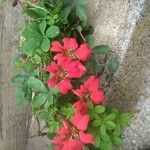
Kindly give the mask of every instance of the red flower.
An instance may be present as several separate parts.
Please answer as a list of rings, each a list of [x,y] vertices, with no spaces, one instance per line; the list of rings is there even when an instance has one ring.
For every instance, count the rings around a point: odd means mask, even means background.
[[[56,84],[57,86],[57,88],[64,94],[66,94],[68,91],[69,90],[73,88],[71,82],[69,81],[73,78],[79,78],[85,73],[86,69],[79,61],[73,61],[69,62],[64,62],[60,64],[62,65],[58,65],[54,62],[51,63],[50,66],[47,66],[46,70],[50,72],[53,76],[49,79],[48,78],[48,83],[52,89]]]
[[[57,144],[56,145],[55,150],[82,150],[83,146],[87,144],[91,144],[95,143],[93,141],[93,136],[90,134],[84,133],[85,129],[86,130],[88,123],[88,121],[84,122],[83,122],[82,121],[86,120],[84,119],[83,118],[88,115],[84,115],[82,116],[81,114],[80,118],[78,115],[79,118],[76,118],[76,116],[73,120],[75,119],[76,121],[81,122],[82,122],[83,123],[81,124],[85,124],[84,127],[85,125],[84,129],[82,128],[83,129],[78,128],[78,124],[76,127],[76,122],[74,125],[74,121],[72,122],[73,124],[70,124],[66,122],[65,121],[63,125],[57,132],[58,135],[53,138],[53,143]],[[80,119],[82,120],[77,120]]]
[[[80,45],[79,49],[78,47],[78,44],[76,39],[74,38],[64,38],[63,41],[64,44],[62,45],[57,41],[52,42],[52,46],[51,51],[54,52],[58,52],[58,54],[54,56],[54,60],[57,60],[58,62],[58,64],[64,61],[69,60],[69,61],[71,60],[75,60],[86,61],[90,56],[92,52],[93,51],[89,48],[88,44],[85,43]]]
[[[79,113],[83,114],[87,113],[88,109],[87,104],[82,100],[80,100],[75,103],[73,105],[76,111],[81,112]]]
[[[105,98],[104,93],[103,91],[99,89],[100,82],[99,78],[98,78],[94,76],[90,76],[88,80],[80,86],[80,89],[74,90],[73,89],[74,94],[78,95],[81,98],[85,100],[91,100],[94,104],[98,104],[103,103]]]

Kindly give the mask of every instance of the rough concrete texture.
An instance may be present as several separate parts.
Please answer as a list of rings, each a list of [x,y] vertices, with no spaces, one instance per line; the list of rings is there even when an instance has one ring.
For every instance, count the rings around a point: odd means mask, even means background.
[[[150,88],[149,90],[150,82],[150,71],[150,38],[150,1],[148,0],[102,0],[100,1],[96,0],[92,0],[94,1],[89,1],[88,6],[90,21],[90,23],[94,26],[95,30],[94,35],[95,35],[96,45],[100,43],[105,43],[110,45],[114,51],[118,54],[119,58],[120,65],[117,72],[115,77],[111,84],[111,91],[107,94],[108,100],[108,104],[115,106],[122,110],[131,111],[134,113],[134,118],[129,127],[126,128],[123,134],[124,138],[124,145],[123,150],[137,150],[139,149],[144,150],[145,147],[150,147]]]
[[[11,77],[13,76],[12,61],[13,57],[16,52],[16,45],[18,44],[19,36],[18,31],[21,26],[22,26],[23,22],[23,17],[21,14],[20,8],[13,8],[12,5],[12,1],[8,0],[0,7],[0,150],[45,150],[48,148],[45,146],[48,142],[47,139],[41,138],[39,138],[27,139],[29,124],[29,117],[30,111],[28,108],[22,109],[17,106],[16,105],[14,96],[15,94],[15,89],[13,85],[11,83]],[[30,135],[34,135],[36,133],[37,129],[36,123],[34,123],[34,125],[33,129],[36,128],[36,129],[31,131]]]

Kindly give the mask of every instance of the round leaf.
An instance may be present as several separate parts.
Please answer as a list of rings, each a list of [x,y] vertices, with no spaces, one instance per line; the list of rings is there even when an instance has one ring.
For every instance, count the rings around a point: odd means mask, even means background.
[[[60,33],[59,27],[57,26],[51,25],[53,26],[51,26],[47,29],[46,34],[48,38],[53,38],[57,37]]]
[[[45,38],[43,39],[41,44],[41,48],[44,52],[48,52],[50,48],[50,41],[47,37],[43,37]]]
[[[104,55],[107,54],[111,51],[110,47],[109,47],[106,45],[99,45],[101,46],[96,46],[93,50],[94,53],[96,54],[100,54]]]
[[[34,107],[38,107],[42,105],[46,102],[47,96],[48,95],[44,93],[40,93],[34,97],[32,103],[32,104]]]
[[[116,124],[115,123],[111,121],[107,121],[105,124],[107,129],[112,129],[116,128]]]
[[[114,144],[119,146],[123,144],[123,142],[121,138],[117,137],[113,137],[113,142]]]
[[[28,86],[31,88],[35,91],[46,91],[46,89],[42,81],[37,78],[33,77],[30,77],[28,80]]]
[[[95,107],[95,112],[100,113],[106,112],[105,111],[105,107],[101,105],[99,105]]]

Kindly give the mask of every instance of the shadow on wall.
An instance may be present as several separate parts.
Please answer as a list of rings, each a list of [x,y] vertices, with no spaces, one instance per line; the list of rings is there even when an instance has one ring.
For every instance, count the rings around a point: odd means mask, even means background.
[[[148,84],[146,80],[147,75],[150,70],[150,38],[149,40],[150,34],[150,9],[149,5],[150,3],[147,1],[146,7],[144,12],[141,14],[142,18],[138,20],[134,29],[134,31],[132,35],[132,39],[130,41],[130,45],[124,59],[121,71],[120,71],[118,76],[112,82],[111,86],[112,90],[108,93],[108,97],[109,105],[114,106],[122,110],[129,111],[137,111],[133,109],[142,94],[143,95],[144,95],[146,84]]]

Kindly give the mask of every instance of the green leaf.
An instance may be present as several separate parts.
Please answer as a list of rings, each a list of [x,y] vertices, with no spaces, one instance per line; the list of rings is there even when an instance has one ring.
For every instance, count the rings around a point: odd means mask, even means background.
[[[118,146],[122,145],[123,143],[122,139],[118,137],[113,137],[113,143]]]
[[[100,132],[102,136],[105,136],[106,134],[106,127],[103,123],[100,127]]]
[[[47,13],[45,9],[41,7],[39,8],[32,8],[32,10],[36,12],[39,16],[39,17],[44,18],[47,16]]]
[[[90,48],[93,48],[94,44],[94,38],[92,34],[90,34],[85,37],[87,43],[89,44]]]
[[[34,107],[38,107],[42,105],[46,102],[47,96],[47,94],[45,93],[40,93],[36,95],[35,95],[32,102],[32,106]]]
[[[121,113],[120,120],[120,124],[124,126],[126,125],[131,121],[132,117],[131,113],[123,113],[122,115]]]
[[[107,141],[101,141],[100,145],[102,150],[113,150],[113,145],[111,140]]]
[[[115,73],[118,67],[118,62],[116,57],[114,57],[109,61],[108,66],[108,71],[113,74]]]
[[[31,39],[26,42],[25,43],[23,47],[20,49],[28,56],[32,56],[33,54],[32,50],[33,50],[39,47],[40,43],[41,42],[37,41],[38,40],[33,38]]]
[[[94,120],[92,123],[93,126],[96,127],[100,126],[102,123],[103,122],[99,119],[100,120]]]
[[[110,136],[109,136],[106,131],[106,127],[103,123],[100,127],[100,131],[102,140],[107,141],[111,140],[110,139]]]
[[[111,50],[109,46],[107,45],[99,45],[101,46],[96,46],[93,50],[94,54],[100,54],[104,55],[109,53]]]
[[[96,148],[100,147],[101,139],[99,135],[98,134],[95,138],[95,146]]]
[[[62,12],[63,19],[63,23],[66,24],[68,21],[68,17],[72,9],[71,6],[67,6],[69,7],[65,7]]]
[[[42,39],[42,34],[40,34],[40,33],[35,30],[37,30],[36,27],[37,24],[32,24],[28,26],[27,26],[23,32],[22,34],[25,39],[27,40],[32,39],[36,39],[36,41],[41,41]]]
[[[87,21],[87,16],[86,12],[84,8],[80,6],[77,6],[76,11],[76,13],[81,21]]]
[[[84,6],[85,4],[86,6],[87,1],[88,0],[77,0],[78,5]]]
[[[105,124],[107,129],[112,129],[116,128],[116,124],[112,121],[107,121]]]
[[[115,119],[116,117],[116,115],[115,114],[111,114],[107,116],[106,115],[105,121],[110,121]]]
[[[43,39],[41,44],[41,48],[44,52],[48,52],[50,49],[50,41],[47,37],[43,37],[45,38]]]
[[[49,38],[53,38],[57,37],[60,33],[59,27],[57,26],[52,25],[47,29],[46,34]]]
[[[43,21],[39,24],[39,26],[40,32],[44,35],[46,27],[47,24],[45,20]]]
[[[20,84],[21,84],[28,79],[28,76],[24,75],[17,75],[13,77],[12,77],[11,81],[13,82],[11,83]]]
[[[100,113],[106,112],[105,111],[105,107],[103,105],[99,105],[95,107],[95,112]]]
[[[26,105],[27,103],[24,96],[24,92],[20,89],[18,88],[15,95],[16,103],[21,107],[27,106]]]
[[[42,81],[37,78],[33,77],[30,77],[28,80],[28,86],[34,90],[35,91],[46,91],[46,90],[45,86]]]

